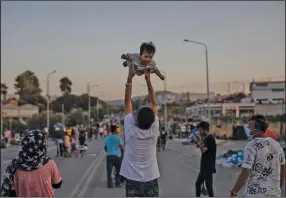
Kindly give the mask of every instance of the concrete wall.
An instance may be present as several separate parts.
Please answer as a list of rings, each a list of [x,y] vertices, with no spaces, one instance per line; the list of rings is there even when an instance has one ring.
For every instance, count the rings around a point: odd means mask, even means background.
[[[283,115],[281,114],[285,113],[285,104],[257,104],[254,106],[254,110],[255,114],[270,115]]]

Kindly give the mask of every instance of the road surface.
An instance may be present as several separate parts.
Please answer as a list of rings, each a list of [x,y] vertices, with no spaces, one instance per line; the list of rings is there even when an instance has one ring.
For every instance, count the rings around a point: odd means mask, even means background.
[[[63,180],[62,188],[55,190],[55,196],[94,197],[118,197],[125,196],[124,187],[109,189],[107,189],[107,184],[105,162],[105,157],[103,151],[103,140],[99,139],[88,143],[89,149],[84,157],[60,158],[55,158],[58,167]],[[183,146],[180,141],[172,140],[167,143],[167,150],[164,152],[158,152],[158,162],[161,176],[159,180],[160,190],[160,196],[163,197],[169,196],[184,197],[190,197],[195,196],[195,182],[199,171],[200,155],[199,149],[193,147]],[[214,188],[215,196],[228,196],[231,189],[239,173],[239,169],[224,168],[220,166],[217,166],[217,172],[214,176]],[[234,141],[236,142],[228,142],[218,147],[218,154],[226,151],[231,148],[243,148],[246,142]],[[7,162],[13,158],[12,156],[17,155],[16,148],[11,147],[4,151],[5,149],[1,150],[3,160]],[[52,144],[49,148],[48,154],[53,158],[56,154],[56,148]],[[6,167],[1,167],[1,174],[5,168]]]

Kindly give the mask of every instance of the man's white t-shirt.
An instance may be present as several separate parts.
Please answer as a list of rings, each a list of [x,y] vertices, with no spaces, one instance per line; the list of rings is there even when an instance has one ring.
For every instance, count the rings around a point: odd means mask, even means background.
[[[151,181],[160,177],[157,160],[156,154],[156,150],[157,140],[159,133],[159,120],[156,115],[155,120],[150,129],[146,130],[139,129],[136,125],[136,123],[132,114],[127,114],[124,119],[124,134],[126,143],[125,146],[125,150],[120,172],[120,176],[121,175],[130,180],[138,181],[143,182]]]
[[[267,138],[256,138],[249,142],[246,146],[244,152],[244,160],[242,166],[244,168],[250,169],[252,170],[250,175],[245,186],[244,196],[248,197],[253,196],[281,197],[280,179],[281,165],[285,163],[285,155],[282,146],[276,141],[269,137]]]

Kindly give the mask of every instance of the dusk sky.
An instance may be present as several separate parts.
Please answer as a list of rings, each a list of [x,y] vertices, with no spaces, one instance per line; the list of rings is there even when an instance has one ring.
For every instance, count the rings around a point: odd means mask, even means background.
[[[1,81],[9,86],[9,94],[14,92],[13,84],[16,76],[28,69],[36,73],[39,79],[44,94],[46,90],[45,83],[46,75],[54,69],[58,72],[51,77],[51,95],[60,95],[59,79],[65,75],[73,81],[72,92],[76,94],[86,93],[86,83],[97,84],[99,88],[93,88],[92,95],[100,94],[103,99],[123,99],[127,70],[122,66],[121,53],[138,53],[141,42],[152,41],[156,44],[157,51],[154,58],[160,69],[166,72],[168,90],[178,92],[182,91],[199,92],[206,92],[206,76],[204,48],[199,45],[183,42],[184,38],[204,42],[208,45],[209,55],[210,89],[216,92],[222,92],[227,91],[227,82],[257,80],[272,77],[285,79],[285,2],[280,1],[266,2],[248,1],[230,2],[197,2],[193,1],[175,2],[153,2],[149,1],[135,2],[130,1],[110,2],[91,1],[83,2],[79,1],[61,2],[25,1],[27,2],[3,1],[1,5]],[[144,77],[135,76],[133,95],[138,95],[146,92]],[[163,82],[155,75],[151,75],[155,90],[163,90]]]

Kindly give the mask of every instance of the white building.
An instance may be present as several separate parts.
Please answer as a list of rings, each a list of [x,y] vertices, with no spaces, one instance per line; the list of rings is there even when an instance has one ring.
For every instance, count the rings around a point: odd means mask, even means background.
[[[254,108],[255,104],[253,103],[210,103],[210,112],[212,116],[221,116],[221,115],[225,116],[229,116],[242,117],[246,116],[246,117],[250,116],[254,114]],[[194,117],[198,117],[207,116],[208,114],[208,104],[199,104],[186,108],[186,116],[189,118]]]
[[[252,96],[252,98],[255,103],[280,103],[284,101],[285,101],[285,81],[270,81],[268,82],[251,82],[250,85],[250,89]]]

